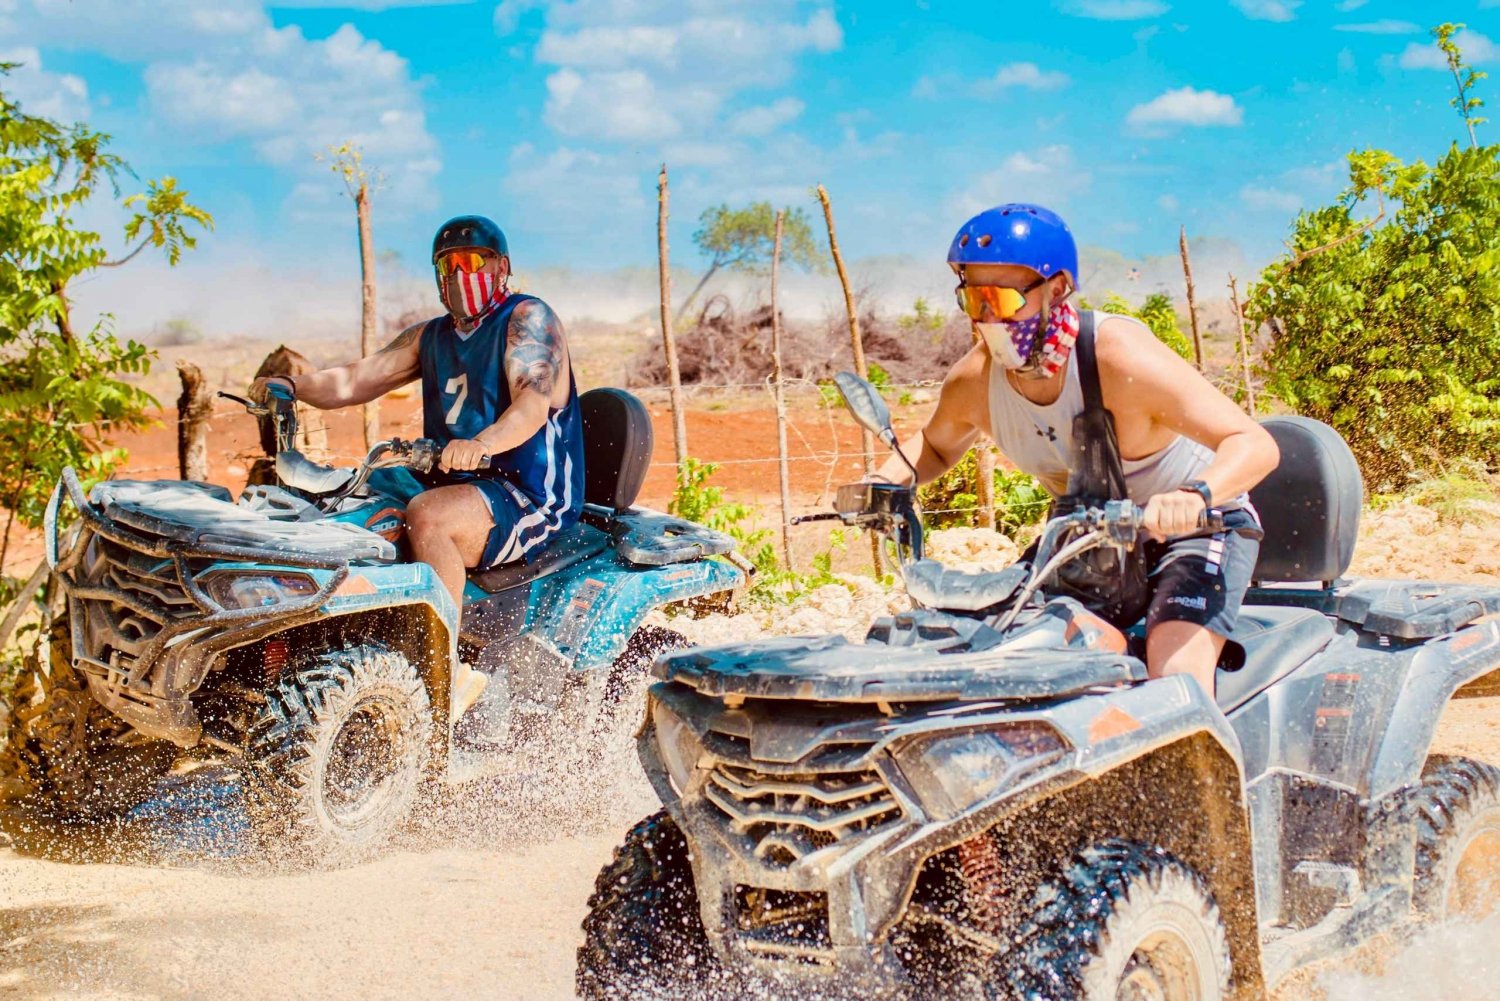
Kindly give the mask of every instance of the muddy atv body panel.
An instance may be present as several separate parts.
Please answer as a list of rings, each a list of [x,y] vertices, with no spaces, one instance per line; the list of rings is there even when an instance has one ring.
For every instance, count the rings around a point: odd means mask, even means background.
[[[746,583],[741,568],[722,559],[733,543],[721,533],[633,505],[651,450],[649,418],[637,400],[616,390],[596,390],[582,396],[590,472],[583,518],[530,563],[507,564],[469,577],[461,610],[427,564],[411,562],[404,548],[405,506],[419,487],[401,465],[434,454],[421,443],[382,442],[358,471],[320,466],[284,449],[276,465],[284,484],[249,486],[237,500],[215,485],[175,481],[107,481],[85,493],[72,470],[65,470],[46,511],[47,555],[66,610],[66,668],[82,678],[91,697],[128,726],[130,741],[167,741],[186,752],[242,754],[254,746],[259,706],[275,712],[277,734],[300,725],[310,735],[319,721],[300,715],[297,686],[340,675],[353,714],[334,728],[415,733],[413,720],[383,721],[385,711],[423,715],[420,730],[433,740],[435,772],[451,781],[465,781],[500,766],[506,744],[465,746],[452,711],[450,671],[460,656],[489,672],[507,713],[517,700],[548,716],[599,708],[615,669],[652,608],[731,596]],[[389,682],[381,705],[360,709],[354,693],[363,671]],[[265,753],[289,760],[305,753],[286,739]],[[313,661],[341,650],[355,651],[320,668]],[[407,699],[405,678],[423,689],[422,699]],[[339,766],[352,775],[353,758]]]
[[[1372,934],[1425,918],[1412,878],[1444,836],[1428,801],[1500,803],[1500,772],[1466,764],[1434,778],[1428,751],[1441,710],[1453,696],[1493,694],[1500,682],[1500,589],[1411,582],[1345,580],[1361,492],[1352,458],[1332,430],[1297,418],[1267,421],[1282,447],[1283,468],[1255,494],[1269,533],[1288,532],[1269,543],[1220,667],[1215,701],[1183,676],[1147,681],[1141,633],[1121,634],[1070,598],[1047,595],[1048,568],[965,576],[913,558],[905,566],[917,609],[874,623],[863,643],[807,636],[687,651],[659,658],[638,752],[666,811],[654,828],[683,838],[685,861],[653,868],[696,890],[700,934],[721,979],[819,996],[1112,998],[1134,996],[1258,998],[1292,968],[1365,942]],[[608,942],[587,934],[617,918],[619,897],[600,884],[578,962],[584,996],[649,996],[663,984],[620,965]],[[920,525],[879,487],[859,486],[864,499],[839,504],[847,519],[881,530],[920,557]],[[1093,525],[1094,546],[1128,535],[1129,521],[1100,511],[1073,515]],[[1037,562],[1087,542],[1067,543],[1057,520]],[[1135,960],[1110,954],[1139,932]]]

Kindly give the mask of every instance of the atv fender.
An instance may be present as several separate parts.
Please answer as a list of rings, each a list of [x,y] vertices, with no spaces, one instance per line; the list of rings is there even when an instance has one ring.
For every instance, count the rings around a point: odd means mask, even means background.
[[[377,638],[403,653],[418,668],[434,711],[434,731],[445,743],[452,727],[450,669],[457,656],[458,612],[452,598],[429,565],[421,563],[352,566],[345,580],[335,589],[315,620],[279,635],[295,643],[339,635]]]
[[[1370,764],[1367,796],[1374,800],[1420,780],[1429,749],[1441,717],[1449,701],[1467,687],[1471,691],[1488,691],[1500,682],[1500,621],[1487,621],[1423,643],[1412,658]]]
[[[743,584],[743,573],[727,562],[709,558],[660,566],[645,566],[622,563],[610,551],[571,569],[532,582],[524,631],[546,637],[573,670],[582,672],[609,666],[622,652],[648,612],[663,605],[733,589]]]

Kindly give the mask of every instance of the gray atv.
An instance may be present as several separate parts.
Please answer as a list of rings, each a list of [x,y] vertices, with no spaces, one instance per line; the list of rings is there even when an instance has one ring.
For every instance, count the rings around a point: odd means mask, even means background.
[[[1187,677],[1147,680],[1141,628],[1121,632],[1071,598],[1048,592],[1059,569],[1089,551],[1134,546],[1142,512],[1126,501],[1085,508],[1048,522],[1033,561],[992,573],[962,574],[922,558],[921,520],[909,488],[859,484],[839,492],[838,518],[883,533],[896,548],[914,610],[874,622],[862,644],[835,637],[789,638],[661,656],[638,751],[665,809],[636,826],[598,878],[578,955],[577,988],[583,998],[680,996],[955,997],[1193,1001],[1261,997],[1292,969],[1360,945],[1379,932],[1491,912],[1500,900],[1500,770],[1482,762],[1428,753],[1449,699],[1500,694],[1500,589],[1421,582],[1346,579],[1362,497],[1361,477],[1346,444],[1327,426],[1296,417],[1265,421],[1281,448],[1282,466],[1253,494],[1266,530],[1254,584],[1218,671],[1216,703]],[[886,407],[866,384],[841,376],[845,397],[860,422],[893,444]]]

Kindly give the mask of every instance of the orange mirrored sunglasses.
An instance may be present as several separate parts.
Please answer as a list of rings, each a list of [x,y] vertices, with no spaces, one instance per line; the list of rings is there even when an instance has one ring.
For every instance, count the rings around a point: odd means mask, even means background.
[[[986,309],[998,320],[1009,320],[1026,305],[1028,293],[1045,283],[1046,278],[1040,278],[1034,282],[1022,288],[1016,288],[992,285],[973,285],[961,284],[955,290],[958,305],[971,319],[980,320],[984,317]]]
[[[480,271],[488,259],[485,255],[478,251],[468,250],[459,250],[449,252],[439,257],[437,261],[437,268],[440,275],[446,277],[459,272],[467,274],[473,274]]]

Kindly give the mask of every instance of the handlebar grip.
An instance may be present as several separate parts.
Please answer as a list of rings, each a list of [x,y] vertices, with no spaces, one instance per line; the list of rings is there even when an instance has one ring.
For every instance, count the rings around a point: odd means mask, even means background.
[[[791,519],[790,524],[795,525],[811,522],[830,520],[839,520],[842,516],[836,512],[821,512],[815,514],[796,516]]]
[[[1203,532],[1210,533],[1232,532],[1250,540],[1259,541],[1263,539],[1265,534],[1263,528],[1257,524],[1240,526],[1231,528],[1225,525],[1224,512],[1216,510],[1210,511],[1206,510],[1199,516],[1199,527]]]

